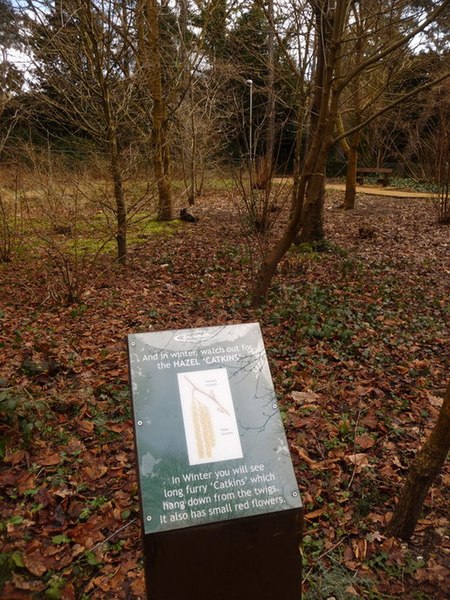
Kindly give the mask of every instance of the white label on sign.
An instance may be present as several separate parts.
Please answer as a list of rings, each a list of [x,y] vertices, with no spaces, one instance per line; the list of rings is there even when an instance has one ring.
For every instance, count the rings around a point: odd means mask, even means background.
[[[195,465],[242,458],[243,456],[232,396],[226,368],[186,372],[177,374],[188,453],[190,465]]]

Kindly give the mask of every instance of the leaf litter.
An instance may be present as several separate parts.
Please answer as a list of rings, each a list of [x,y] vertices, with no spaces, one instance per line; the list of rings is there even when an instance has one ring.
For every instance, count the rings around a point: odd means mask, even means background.
[[[144,588],[138,501],[125,342],[127,333],[257,320],[261,323],[293,461],[305,506],[304,557],[304,598],[446,598],[450,586],[449,495],[450,477],[448,464],[429,493],[415,534],[408,545],[382,536],[409,464],[436,420],[449,371],[449,284],[450,260],[448,228],[436,226],[429,201],[359,195],[355,212],[338,211],[342,193],[329,191],[326,204],[327,252],[316,252],[314,248],[292,248],[282,263],[265,307],[251,310],[247,297],[255,276],[257,242],[230,201],[213,192],[196,205],[199,223],[182,225],[171,237],[154,236],[131,248],[126,268],[111,264],[108,257],[99,257],[96,276],[80,304],[67,307],[53,301],[45,284],[43,258],[32,262],[22,259],[0,267],[0,380],[2,463],[0,474],[0,555],[4,598],[144,598]],[[360,236],[361,228],[374,232],[371,236]]]

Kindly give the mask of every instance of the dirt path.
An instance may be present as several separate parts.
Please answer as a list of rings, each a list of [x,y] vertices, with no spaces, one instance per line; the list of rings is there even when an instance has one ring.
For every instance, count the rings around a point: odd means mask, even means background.
[[[430,193],[411,190],[402,190],[392,187],[382,187],[374,185],[358,185],[356,188],[357,193],[361,193],[369,195],[382,196],[398,198],[427,198],[431,199],[435,196]],[[345,183],[338,183],[330,182],[326,184],[326,190],[345,191]],[[284,182],[289,181],[292,179],[287,177],[281,178],[275,178],[274,182]]]
[[[362,186],[356,186],[356,190],[358,193],[362,193],[370,195],[385,196],[400,198],[433,198],[433,194],[422,192],[401,190],[391,187],[384,187],[366,185]],[[326,183],[326,189],[341,191],[345,191],[345,184],[335,183]]]

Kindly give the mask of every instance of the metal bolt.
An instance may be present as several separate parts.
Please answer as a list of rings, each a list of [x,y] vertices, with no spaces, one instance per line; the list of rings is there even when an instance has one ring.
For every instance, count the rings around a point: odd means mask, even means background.
[[[139,420],[140,421],[137,421],[138,426],[142,426],[143,425],[143,421]]]
[[[133,348],[136,344],[136,342],[132,341],[131,344],[132,347],[133,345]]]
[[[297,497],[298,496],[298,492],[294,491],[292,494],[293,497]]]
[[[273,404],[272,407],[274,409],[276,409],[277,408],[277,404]]]
[[[150,516],[146,516],[148,517],[146,518],[148,522],[152,521],[152,516],[148,515]]]

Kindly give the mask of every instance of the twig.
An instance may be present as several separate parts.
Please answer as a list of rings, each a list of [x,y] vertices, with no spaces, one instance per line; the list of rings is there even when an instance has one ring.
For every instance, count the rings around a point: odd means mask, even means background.
[[[357,429],[360,417],[362,410],[360,405],[358,412],[357,418],[355,422],[354,430],[353,443],[353,455],[357,454],[356,453],[356,437]],[[350,480],[348,484],[347,489],[350,489],[351,486],[355,475],[356,473],[357,463],[355,460],[353,471]]]
[[[316,560],[315,558],[315,562],[317,562],[321,560],[342,544],[342,543],[350,536],[346,535],[326,551],[321,554]],[[314,568],[315,567],[311,567],[302,580],[302,585],[306,582],[308,578],[311,574]]]
[[[230,414],[220,403],[215,397],[213,393],[214,392],[208,392],[200,388],[185,375],[184,377],[185,379],[194,389],[195,390],[204,395],[213,401],[217,406],[221,412],[223,412],[229,416],[230,416]]]
[[[130,521],[124,525],[114,532],[104,540],[100,542],[99,542],[89,551],[94,552],[98,549],[98,548],[107,543],[122,531],[127,528],[134,523],[137,519],[137,516]]]

